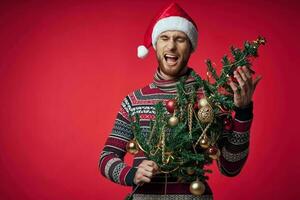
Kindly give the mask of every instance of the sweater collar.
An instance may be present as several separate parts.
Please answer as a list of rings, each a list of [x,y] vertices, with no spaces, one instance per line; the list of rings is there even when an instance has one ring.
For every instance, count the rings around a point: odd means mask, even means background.
[[[195,81],[193,77],[191,75],[191,71],[192,73],[193,69],[188,67],[187,72],[180,76],[175,79],[169,80],[165,80],[162,75],[158,67],[154,75],[154,80],[153,82],[156,87],[165,92],[175,93],[177,89],[176,86],[180,81],[180,78],[184,78],[185,80],[185,86],[188,87],[192,85],[194,85]]]

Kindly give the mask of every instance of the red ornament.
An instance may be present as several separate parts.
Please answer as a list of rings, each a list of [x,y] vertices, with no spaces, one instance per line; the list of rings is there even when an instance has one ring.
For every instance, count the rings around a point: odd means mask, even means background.
[[[199,109],[198,102],[199,101],[196,101],[193,106],[194,111],[195,110],[198,110]]]
[[[221,154],[219,149],[217,147],[213,146],[211,148],[210,146],[207,150],[207,152],[210,158],[215,160],[219,158],[220,154]]]
[[[215,147],[215,146],[211,146],[213,147],[209,147],[207,150],[207,153],[210,155],[216,155],[218,152],[218,148]]]
[[[174,113],[176,105],[176,101],[173,99],[171,99],[167,101],[166,104],[166,108],[169,113]]]

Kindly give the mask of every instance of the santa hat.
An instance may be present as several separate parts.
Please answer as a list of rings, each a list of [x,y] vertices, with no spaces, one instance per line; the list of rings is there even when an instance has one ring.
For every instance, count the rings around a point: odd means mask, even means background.
[[[193,50],[195,50],[197,46],[198,35],[198,31],[197,27],[195,23],[192,19],[177,3],[172,3],[164,9],[153,19],[148,28],[145,34],[144,39],[144,43],[138,47],[138,54],[137,52],[139,58],[145,58],[147,55],[151,46],[151,44],[155,50],[155,45],[160,34],[165,31],[172,30],[181,31],[185,33],[188,37],[192,45]]]

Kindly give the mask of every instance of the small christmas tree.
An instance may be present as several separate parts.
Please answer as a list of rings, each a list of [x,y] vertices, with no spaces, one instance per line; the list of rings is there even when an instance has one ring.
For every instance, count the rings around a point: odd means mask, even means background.
[[[162,173],[166,173],[178,178],[178,182],[191,182],[190,190],[193,195],[202,195],[205,190],[205,186],[201,181],[208,179],[205,173],[211,173],[211,170],[205,169],[205,165],[211,164],[213,160],[218,159],[220,155],[220,151],[217,146],[218,139],[223,131],[224,127],[232,118],[231,114],[234,108],[233,93],[232,89],[227,83],[228,78],[231,77],[234,71],[239,66],[247,66],[252,73],[250,58],[254,58],[258,56],[258,48],[261,44],[265,45],[265,39],[259,36],[257,40],[251,42],[245,41],[243,49],[231,47],[232,61],[226,55],[222,59],[222,69],[220,75],[218,75],[210,60],[206,61],[208,72],[208,80],[204,80],[193,71],[191,75],[195,80],[196,84],[191,91],[187,92],[185,86],[185,79],[181,78],[177,88],[177,95],[175,99],[170,99],[166,103],[160,102],[155,105],[156,114],[155,119],[151,123],[151,131],[146,137],[142,135],[140,126],[139,115],[132,116],[132,124],[134,132],[134,139],[128,143],[128,152],[135,154],[138,150],[142,150],[148,158],[157,163]],[[197,98],[197,90],[202,90],[205,95],[200,99]]]

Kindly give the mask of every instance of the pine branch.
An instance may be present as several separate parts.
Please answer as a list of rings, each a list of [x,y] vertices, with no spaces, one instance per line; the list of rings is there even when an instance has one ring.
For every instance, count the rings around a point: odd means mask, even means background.
[[[217,74],[216,70],[212,65],[211,60],[207,59],[206,62],[207,68],[210,73],[211,73],[213,78],[217,81],[219,80],[219,78]]]

